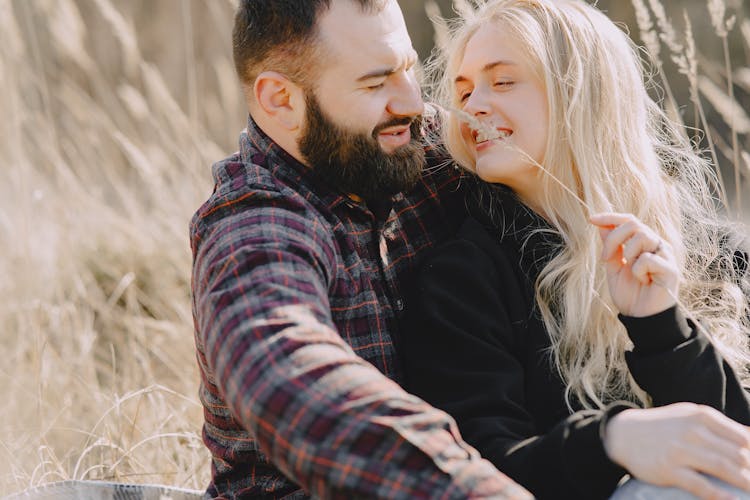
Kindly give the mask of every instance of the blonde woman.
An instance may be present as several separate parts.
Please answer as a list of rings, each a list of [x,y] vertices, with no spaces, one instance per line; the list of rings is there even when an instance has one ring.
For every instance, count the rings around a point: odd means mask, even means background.
[[[651,484],[678,487],[702,498],[724,498],[727,494],[708,477],[750,491],[750,405],[746,390],[750,361],[747,259],[737,235],[742,234],[718,217],[711,187],[711,169],[647,94],[637,53],[629,38],[599,11],[581,1],[499,0],[486,2],[455,26],[445,53],[440,98],[446,109],[459,110],[444,118],[444,141],[456,161],[489,184],[456,239],[434,250],[420,270],[408,309],[402,351],[410,390],[454,415],[463,437],[495,465],[540,498],[607,498],[626,473]]]

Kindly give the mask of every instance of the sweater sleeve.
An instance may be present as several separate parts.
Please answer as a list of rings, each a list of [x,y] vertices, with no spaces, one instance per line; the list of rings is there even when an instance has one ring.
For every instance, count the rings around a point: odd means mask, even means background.
[[[603,432],[607,418],[631,406],[619,404],[602,411],[582,411],[574,413],[543,433],[536,427],[525,398],[525,371],[537,369],[544,370],[547,366],[524,366],[513,351],[513,329],[504,294],[513,294],[513,285],[505,290],[506,271],[480,247],[471,241],[459,239],[442,245],[428,258],[416,279],[416,290],[409,302],[407,328],[402,351],[409,389],[454,417],[465,440],[475,447],[498,468],[525,487],[538,498],[608,498],[625,471],[608,459],[603,447]]]
[[[742,424],[750,425],[750,400],[737,375],[710,340],[703,327],[686,318],[676,306],[655,315],[643,318],[619,316],[634,344],[634,349],[625,356],[631,373],[639,386],[651,396],[655,406],[662,406],[677,402],[691,402],[711,406]]]

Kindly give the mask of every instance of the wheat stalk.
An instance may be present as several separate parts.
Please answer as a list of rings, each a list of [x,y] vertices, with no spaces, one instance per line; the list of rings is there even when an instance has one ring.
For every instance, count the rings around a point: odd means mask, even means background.
[[[707,4],[712,24],[718,37],[722,40],[725,67],[725,71],[727,76],[727,91],[730,102],[734,100],[734,88],[731,64],[731,60],[728,43],[728,35],[737,21],[735,15],[725,19],[726,7],[724,0],[708,0]],[[732,141],[733,161],[735,176],[735,192],[738,214],[741,209],[741,184],[739,147],[734,113],[730,113],[728,123],[731,129]]]
[[[597,213],[591,206],[561,180],[521,148],[507,141],[503,140],[501,144],[503,148],[521,155],[526,161],[537,168],[558,185],[578,203],[584,208],[588,218]],[[458,109],[453,109],[443,110],[454,114],[458,119],[466,122],[475,130],[489,135],[494,131],[491,127],[483,123],[470,114]],[[692,313],[677,296],[663,283],[655,279],[651,281],[666,290],[669,295],[678,307],[682,310],[686,317],[692,321],[701,332],[711,338],[707,331],[701,326]],[[617,314],[603,301],[609,311],[614,315]],[[628,263],[623,257],[621,265],[627,265]],[[601,299],[595,291],[597,298]]]

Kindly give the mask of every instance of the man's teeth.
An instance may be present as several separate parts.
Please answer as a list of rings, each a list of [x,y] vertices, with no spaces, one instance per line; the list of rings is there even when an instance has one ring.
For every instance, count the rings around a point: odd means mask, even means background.
[[[477,143],[484,142],[501,138],[505,138],[510,135],[507,131],[503,131],[495,129],[483,129],[478,131],[476,141]]]

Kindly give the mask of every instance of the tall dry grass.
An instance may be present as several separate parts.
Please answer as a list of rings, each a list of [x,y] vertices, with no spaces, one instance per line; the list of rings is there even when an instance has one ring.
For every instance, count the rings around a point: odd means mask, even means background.
[[[208,455],[200,440],[201,409],[196,397],[198,379],[194,360],[189,293],[190,258],[187,236],[188,218],[211,190],[208,166],[233,149],[246,114],[230,63],[229,34],[233,0],[183,0],[0,0],[0,338],[3,358],[0,379],[0,495],[61,479],[107,479],[204,488],[209,476]],[[650,3],[645,8],[658,44],[660,34],[679,41],[683,52],[668,47],[657,59],[669,61],[683,56],[700,115],[718,118],[699,120],[699,126],[710,133],[730,188],[735,175],[744,180],[750,172],[748,115],[728,88],[750,93],[750,59],[736,62],[728,72],[722,55],[690,53],[682,23],[670,36]],[[750,19],[737,19],[727,36],[742,36],[750,55]],[[727,188],[727,201],[735,207],[745,185],[738,191]],[[679,116],[680,103],[671,104]]]
[[[654,79],[656,92],[663,92],[663,104],[674,119],[692,132],[694,146],[711,158],[716,169],[718,184],[718,196],[728,215],[746,221],[750,213],[748,190],[750,138],[750,118],[742,102],[750,103],[750,81],[747,77],[750,72],[750,19],[742,18],[745,11],[741,2],[733,9],[723,0],[708,0],[700,5],[699,15],[710,21],[714,38],[719,41],[720,48],[716,54],[703,50],[706,40],[697,40],[688,8],[680,8],[678,22],[670,19],[664,5],[658,0],[630,0],[635,10],[637,28],[646,52],[646,58],[655,70]],[[689,102],[679,103],[672,88],[675,84],[688,89]],[[743,46],[744,60],[731,60],[730,37],[735,44]],[[677,81],[673,72],[668,79],[668,66],[672,67],[685,81]],[[738,91],[744,95],[743,101],[737,95]],[[694,5],[691,12],[696,14]]]
[[[210,461],[199,437],[202,415],[197,396],[198,377],[194,358],[189,293],[190,258],[187,228],[189,217],[211,191],[209,165],[236,147],[236,134],[244,125],[244,110],[234,78],[227,30],[231,28],[232,2],[145,1],[116,3],[109,0],[0,0],[0,244],[0,338],[3,359],[0,378],[0,495],[51,481],[67,479],[108,479],[130,482],[154,482],[194,488],[206,487]],[[208,46],[222,47],[207,54]]]

